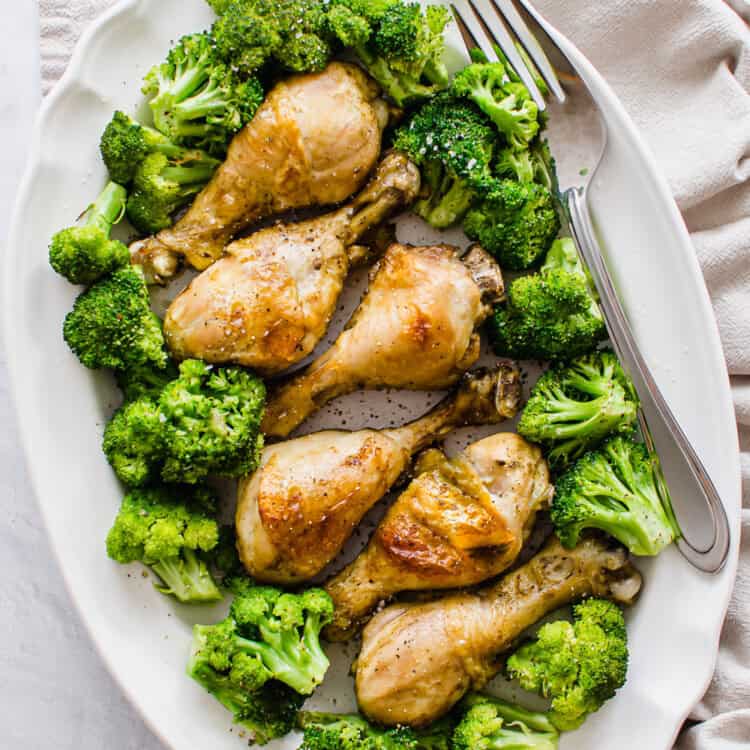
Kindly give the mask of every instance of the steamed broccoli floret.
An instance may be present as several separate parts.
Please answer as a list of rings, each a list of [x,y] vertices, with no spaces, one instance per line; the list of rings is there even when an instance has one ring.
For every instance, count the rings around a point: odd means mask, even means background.
[[[552,521],[562,543],[567,547],[575,546],[582,530],[588,528],[601,529],[617,539],[636,555],[656,555],[681,534],[672,512],[668,491],[658,476],[658,459],[650,454],[645,445],[626,437],[618,436],[608,440],[600,449],[589,452],[576,462],[557,482],[551,512]]]
[[[559,231],[560,225],[554,197],[545,186],[534,183],[523,183],[511,180],[496,180],[482,195],[480,202],[467,213],[462,227],[469,238],[479,241],[483,248],[497,257],[503,267],[514,270],[522,270],[531,267],[542,257]]]
[[[158,468],[165,451],[164,436],[161,415],[156,401],[146,395],[135,400],[128,402],[118,409],[108,423],[104,431],[102,448],[109,462],[120,480],[130,487],[142,487],[158,476]]]
[[[229,0],[218,7],[214,6],[220,16],[213,25],[212,32],[218,54],[226,64],[244,75],[252,75],[272,59],[288,70],[295,72],[319,71],[325,66],[331,55],[325,5],[314,0]]]
[[[623,371],[615,355],[608,351],[600,351],[578,357],[567,365],[553,368],[544,373],[534,386],[518,425],[518,432],[529,440],[542,444],[546,449],[546,458],[555,469],[564,468],[611,433],[629,433],[636,418],[639,402],[632,384]]]
[[[408,727],[387,728],[374,726],[357,714],[339,714],[303,711],[298,714],[297,725],[303,732],[303,741],[297,750],[419,750],[416,732]]]
[[[103,447],[108,459],[121,480],[131,486],[141,486],[158,476],[165,482],[197,483],[208,476],[237,477],[250,473],[257,465],[262,447],[262,436],[259,430],[264,407],[265,389],[262,380],[245,370],[235,367],[213,367],[199,360],[186,360],[180,364],[178,377],[170,380],[159,390],[142,385],[139,399],[127,403],[117,411],[105,430]]]
[[[587,274],[579,260],[572,240],[565,238],[554,242],[539,273],[516,279],[510,286],[507,303],[497,307],[489,324],[495,350],[498,354],[521,358],[558,360],[571,358],[591,350],[606,337],[606,331],[595,293]]]
[[[256,468],[262,448],[262,436],[259,431],[265,403],[265,389],[262,379],[239,367],[213,367],[199,360],[186,360],[180,364],[178,378],[170,382],[160,394],[159,407],[163,422],[164,439],[169,449],[161,472],[163,480],[173,482],[196,482],[209,475],[228,477],[237,477],[250,473]]]
[[[77,225],[62,230],[53,235],[49,248],[49,261],[54,270],[68,279],[71,283],[87,285],[118,268],[127,265],[130,260],[128,248],[121,242],[110,239],[110,230],[124,215],[126,196],[125,187],[110,181],[95,202],[83,213],[83,220]]]
[[[439,95],[418,110],[407,125],[399,128],[394,139],[395,148],[402,150],[420,167],[428,195],[417,201],[414,207],[415,212],[436,228],[445,228],[461,220],[483,186],[492,181],[490,165],[497,139],[492,126],[474,106],[446,95]]]
[[[452,740],[452,750],[556,750],[558,746],[558,732],[546,713],[534,712],[487,695],[474,694],[467,697],[462,703],[463,708],[468,709],[455,730]]]
[[[223,598],[200,555],[216,547],[218,540],[218,526],[215,519],[216,499],[207,488],[156,487],[131,491],[124,498],[119,512],[107,537],[107,550],[109,557],[121,563],[140,561],[147,565],[158,575],[163,583],[157,587],[162,593],[174,595],[180,602],[197,603],[216,601]]]
[[[268,679],[267,671],[256,657],[245,655],[235,643],[242,640],[237,634],[235,624],[229,619],[214,626],[195,625],[191,654],[187,670],[188,674],[210,693],[233,714],[234,720],[250,730],[254,743],[262,745],[275,738],[283,736],[293,729],[297,712],[306,698],[280,682]]]
[[[470,99],[492,120],[503,135],[508,145],[515,150],[525,150],[540,131],[540,125],[538,115],[538,107],[532,99],[527,89],[521,82],[511,79],[507,72],[510,67],[501,62],[494,63],[473,63],[459,72],[452,83],[451,90],[454,95]]]
[[[595,712],[626,682],[628,657],[627,636],[623,615],[618,606],[605,600],[590,599],[573,607],[573,622],[561,621],[545,624],[538,632],[534,640],[520,647],[507,661],[507,669],[510,676],[519,680],[522,687],[553,699],[549,718],[560,731],[572,730],[580,726],[588,714]]]
[[[192,652],[188,672],[234,714],[236,720],[248,726],[256,735],[256,741],[261,743],[290,731],[293,726],[296,713],[305,696],[311,694],[323,678],[330,664],[319,642],[320,631],[332,619],[333,601],[322,589],[310,589],[298,594],[290,594],[268,586],[255,586],[246,577],[229,582],[235,595],[227,618],[214,626],[195,625]]]
[[[177,143],[198,146],[218,155],[223,154],[232,135],[251,120],[264,98],[262,86],[256,78],[242,80],[233,67],[222,62],[217,54],[214,41],[208,33],[199,33],[184,37],[171,49],[165,62],[152,68],[144,79],[143,92],[148,97],[156,128]]]
[[[134,176],[133,189],[127,201],[127,216],[132,225],[139,231],[145,234],[152,234],[172,225],[172,215],[188,202],[207,185],[220,161],[207,156],[200,161],[179,164],[160,153],[149,154],[138,166]]]
[[[156,401],[166,384],[178,376],[178,369],[171,359],[163,368],[158,368],[148,365],[135,366],[115,373],[118,386],[123,394],[125,402],[134,401],[143,397],[147,396]]]
[[[103,278],[79,295],[72,310],[65,318],[63,329],[65,341],[86,367],[93,368],[109,367],[117,371],[149,364],[163,368],[167,361],[161,325],[157,316],[151,311],[149,294],[141,269],[136,266],[126,266]]]
[[[423,10],[418,2],[409,3],[395,0],[367,3],[360,0],[333,0],[328,13],[328,24],[333,34],[341,44],[352,49],[372,76],[378,81],[385,93],[401,106],[432,96],[448,85],[448,72],[442,61],[444,46],[443,32],[450,18],[449,11],[443,5],[428,6]]]

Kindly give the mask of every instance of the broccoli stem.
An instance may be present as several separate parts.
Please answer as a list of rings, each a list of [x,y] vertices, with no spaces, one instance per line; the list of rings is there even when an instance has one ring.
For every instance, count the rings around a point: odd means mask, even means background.
[[[210,84],[203,88],[200,92],[176,104],[173,111],[177,116],[177,120],[192,120],[204,117],[213,114],[223,114],[227,106],[227,102],[220,88],[214,84]]]
[[[184,548],[181,556],[159,561],[150,565],[152,569],[159,577],[165,585],[155,587],[162,593],[174,595],[181,603],[200,603],[218,601],[222,599],[222,595],[215,583],[205,564],[192,549]]]
[[[110,181],[96,200],[85,212],[82,224],[95,226],[108,235],[113,225],[119,222],[125,211],[127,196],[127,190],[117,183]]]
[[[201,189],[211,178],[215,170],[214,166],[210,165],[198,165],[194,166],[169,166],[162,170],[161,175],[165,179],[181,185],[190,185],[196,183],[200,183]]]

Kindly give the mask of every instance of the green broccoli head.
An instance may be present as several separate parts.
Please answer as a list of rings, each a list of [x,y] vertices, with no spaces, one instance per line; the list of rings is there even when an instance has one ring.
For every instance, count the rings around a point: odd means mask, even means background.
[[[71,312],[65,318],[63,329],[64,340],[85,366],[91,368],[109,367],[118,371],[149,364],[160,368],[165,366],[167,361],[160,321],[150,308],[150,298],[142,271],[138,266],[124,266],[98,281],[78,297]]]
[[[217,44],[212,36],[206,32],[184,36],[170,51],[165,62],[152,68],[144,80],[143,91],[148,97],[156,128],[176,143],[196,146],[218,155],[223,155],[232,136],[251,120],[264,98],[262,86],[256,78],[244,79],[239,76],[235,67],[224,63],[219,56]]]
[[[54,270],[68,279],[71,283],[88,285],[118,268],[128,265],[130,261],[129,249],[121,242],[110,239],[110,233],[113,225],[120,221],[125,211],[126,191],[122,186],[110,181],[97,199],[86,211],[81,222],[77,225],[61,230],[54,235],[49,246],[49,261]]]
[[[304,701],[304,697],[284,684],[273,679],[258,657],[244,649],[244,640],[232,619],[228,618],[218,624],[209,626],[195,625],[191,653],[187,673],[233,714],[234,720],[247,728],[252,734],[253,741],[258,744],[265,744],[272,739],[283,736],[293,729],[298,710]]]
[[[230,0],[224,3],[220,16],[212,27],[212,35],[219,55],[225,63],[245,76],[254,74],[273,58],[282,66],[291,72],[308,72],[321,70],[327,64],[332,52],[329,41],[329,33],[325,6],[313,0],[282,0],[278,3],[267,0]]]
[[[615,355],[609,351],[599,351],[580,356],[566,365],[559,365],[544,373],[533,388],[518,425],[518,432],[529,440],[542,444],[546,449],[546,458],[555,470],[563,469],[611,433],[630,433],[637,416],[639,402],[633,386],[623,371]]]
[[[178,161],[160,153],[153,153],[146,156],[136,168],[133,188],[127,202],[127,216],[132,225],[141,233],[152,234],[172,225],[172,216],[176,211],[190,202],[195,195],[201,191],[211,178],[220,162],[199,151],[186,151],[185,156],[195,154],[194,161],[187,158]]]
[[[297,710],[303,701],[323,679],[330,664],[319,642],[320,631],[333,617],[333,604],[329,596],[321,589],[313,589],[297,594],[290,594],[269,586],[255,586],[248,578],[237,578],[227,582],[234,596],[228,617],[214,626],[195,626],[192,651],[188,672],[234,714],[236,720],[248,726],[255,733],[255,741],[261,743],[286,733],[292,728]]]
[[[216,499],[206,487],[161,487],[134,489],[124,497],[120,510],[107,537],[107,550],[109,557],[121,563],[140,561],[152,568],[163,582],[157,588],[163,593],[175,596],[180,602],[199,603],[216,601],[223,598],[200,555],[211,550],[218,544],[218,525],[216,521]]]
[[[259,431],[265,402],[265,388],[261,379],[249,372],[237,367],[214,367],[199,360],[186,360],[180,364],[179,376],[165,387],[159,398],[159,409],[163,424],[164,441],[168,448],[161,474],[164,481],[194,483],[209,475],[228,477],[237,477],[250,473],[257,465],[262,447],[262,436]]]
[[[158,476],[158,467],[165,453],[165,445],[161,417],[157,403],[150,397],[144,396],[136,400],[128,402],[117,410],[105,428],[102,448],[109,462],[119,479],[129,487],[143,487]]]
[[[117,384],[123,394],[125,402],[135,401],[143,397],[147,397],[154,401],[158,401],[159,396],[166,384],[178,376],[178,369],[172,360],[168,360],[164,368],[157,368],[149,364],[132,367],[126,370],[116,371]]]
[[[528,359],[564,360],[592,350],[607,334],[595,293],[579,260],[571,239],[565,238],[554,242],[539,273],[515,279],[510,286],[507,303],[497,307],[489,323],[494,348],[498,354]]]
[[[553,194],[545,186],[534,183],[523,183],[512,180],[498,180],[492,182],[487,191],[482,191],[482,199],[466,215],[463,226],[465,232],[469,238],[479,241],[483,248],[494,255],[503,267],[513,270],[524,270],[536,264],[548,249],[560,229],[560,223]]]
[[[473,694],[466,697],[461,704],[465,712],[452,737],[452,750],[493,750],[504,748],[511,750],[557,750],[559,733],[546,713],[530,711],[488,695]]]
[[[448,86],[448,72],[442,61],[444,47],[443,32],[451,16],[444,6],[427,6],[424,10],[420,4],[390,0],[368,3],[357,0],[332,0],[327,15],[327,23],[330,33],[340,44],[353,50],[367,70],[381,86],[385,94],[389,96],[401,107],[430,97]]]
[[[436,228],[445,228],[461,220],[477,196],[477,192],[492,182],[490,166],[497,139],[491,124],[472,104],[441,94],[419,108],[407,124],[398,129],[394,138],[394,147],[403,151],[420,167],[427,195],[416,202],[413,210]]]
[[[657,458],[649,453],[645,445],[623,436],[617,436],[608,440],[598,449],[586,454],[564,473],[557,483],[551,511],[552,522],[562,543],[568,547],[574,547],[583,529],[595,528],[606,532],[617,539],[636,555],[656,555],[681,535],[672,511],[668,492],[659,475]]]
[[[297,725],[303,732],[303,741],[298,750],[428,750],[418,741],[418,732],[407,727],[384,728],[374,726],[357,714],[339,714],[320,712],[303,711],[298,714]]]
[[[519,151],[528,149],[529,145],[539,132],[540,126],[538,109],[525,86],[521,82],[511,79],[508,74],[509,67],[502,62],[492,63],[473,63],[457,73],[450,89],[455,96],[464,97],[474,102],[494,123],[511,149]]]
[[[597,599],[589,599],[573,607],[573,623],[567,621],[549,623],[540,628],[535,639],[519,648],[507,661],[507,669],[510,676],[519,680],[522,687],[553,699],[549,719],[561,731],[573,730],[582,724],[587,715],[598,710],[626,682],[628,657],[627,635],[623,615],[618,606],[610,602]]]

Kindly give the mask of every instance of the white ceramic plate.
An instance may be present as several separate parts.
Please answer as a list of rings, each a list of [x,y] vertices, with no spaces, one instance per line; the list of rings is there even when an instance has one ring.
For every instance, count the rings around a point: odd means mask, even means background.
[[[69,588],[106,663],[154,731],[174,750],[243,747],[227,712],[184,674],[192,622],[215,620],[219,610],[181,607],[155,591],[138,566],[120,567],[105,558],[104,539],[123,494],[100,451],[101,429],[118,398],[110,376],[83,369],[61,340],[61,324],[78,291],[51,272],[47,262],[47,239],[59,228],[70,224],[105,183],[105,171],[96,149],[100,133],[116,107],[133,113],[143,104],[138,85],[146,69],[163,58],[173,38],[209,25],[212,16],[202,0],[125,0],[86,33],[65,78],[45,104],[37,126],[29,168],[20,191],[5,263],[5,339],[24,445],[40,506]],[[628,614],[632,658],[628,684],[577,733],[564,736],[562,749],[665,750],[711,676],[721,626],[736,570],[740,501],[738,447],[726,370],[708,297],[686,231],[662,177],[614,95],[599,80],[612,133],[610,156],[598,176],[595,211],[636,334],[663,390],[710,471],[722,495],[732,524],[733,542],[729,562],[720,576],[706,576],[690,568],[673,547],[657,559],[640,563],[646,581],[641,598]],[[351,428],[399,423],[423,410],[433,394],[360,394],[343,399],[305,424],[305,430],[345,423]],[[314,704],[343,711],[355,707],[347,671],[354,652],[331,648],[333,667]],[[556,148],[563,184],[570,184],[581,167],[592,166],[585,151]],[[417,243],[435,235],[412,219],[399,225],[400,238]],[[359,297],[362,275],[352,283],[332,332],[336,332]],[[573,125],[552,115],[552,146],[571,131],[584,131],[580,118]],[[473,436],[465,431],[448,443],[455,447]],[[293,749],[297,743],[286,738],[272,747]],[[460,39],[450,39],[455,57],[461,53]]]

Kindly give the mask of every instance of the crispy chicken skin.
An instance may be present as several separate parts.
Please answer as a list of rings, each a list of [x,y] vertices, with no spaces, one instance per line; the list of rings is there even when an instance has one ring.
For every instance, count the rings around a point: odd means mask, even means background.
[[[356,244],[366,233],[413,201],[419,189],[419,170],[402,153],[392,152],[384,157],[370,183],[353,201],[338,210],[307,221],[277,224],[230,244],[224,256],[201,274],[174,300],[167,312],[164,323],[165,338],[172,355],[178,359],[197,357],[213,363],[232,363],[254,368],[266,377],[284,370],[309,355],[326,331],[351,265],[368,256],[365,248]]]
[[[511,647],[522,631],[552,611],[572,601],[589,595],[607,598],[623,604],[631,604],[640,589],[641,576],[628,560],[626,550],[610,541],[595,537],[583,538],[575,549],[565,550],[553,536],[539,553],[495,584],[477,592],[460,593],[428,603],[391,605],[376,615],[364,630],[362,648],[356,664],[356,692],[360,708],[369,719],[388,725],[425,725],[445,714],[469,690],[482,688],[501,668],[500,654]]]
[[[345,329],[330,349],[270,394],[262,429],[268,437],[286,437],[311,414],[334,398],[361,388],[393,387],[422,390],[446,388],[454,384],[466,370],[475,363],[480,353],[480,338],[477,329],[503,294],[502,275],[494,260],[477,245],[462,259],[457,248],[446,245],[419,247],[393,244],[372,270],[369,289]]]
[[[548,506],[553,493],[547,466],[540,449],[514,433],[500,432],[473,443],[451,461],[441,450],[431,449],[421,455],[415,466],[416,477],[390,508],[364,551],[346,568],[327,583],[326,588],[335,603],[334,621],[324,633],[329,640],[345,640],[355,635],[359,626],[378,604],[401,591],[450,588],[473,585],[499,574],[515,561],[531,531],[538,511]]]
[[[296,208],[337,203],[346,199],[360,187],[375,164],[380,151],[381,133],[388,120],[388,109],[373,81],[354,65],[332,62],[322,72],[293,76],[277,84],[268,95],[253,119],[231,142],[226,160],[186,213],[174,226],[131,246],[132,262],[141,264],[151,279],[161,282],[175,273],[181,255],[192,267],[202,270],[221,257],[228,242],[242,229],[264,217]]]
[[[249,574],[258,580],[285,584],[303,582],[320,572],[338,553],[363,516],[388,490],[407,466],[413,454],[460,425],[497,423],[516,414],[520,400],[520,377],[516,365],[502,364],[492,371],[481,370],[465,374],[457,389],[424,416],[400,428],[351,432],[327,430],[266,447],[258,471],[240,482],[236,518],[239,555]]]

